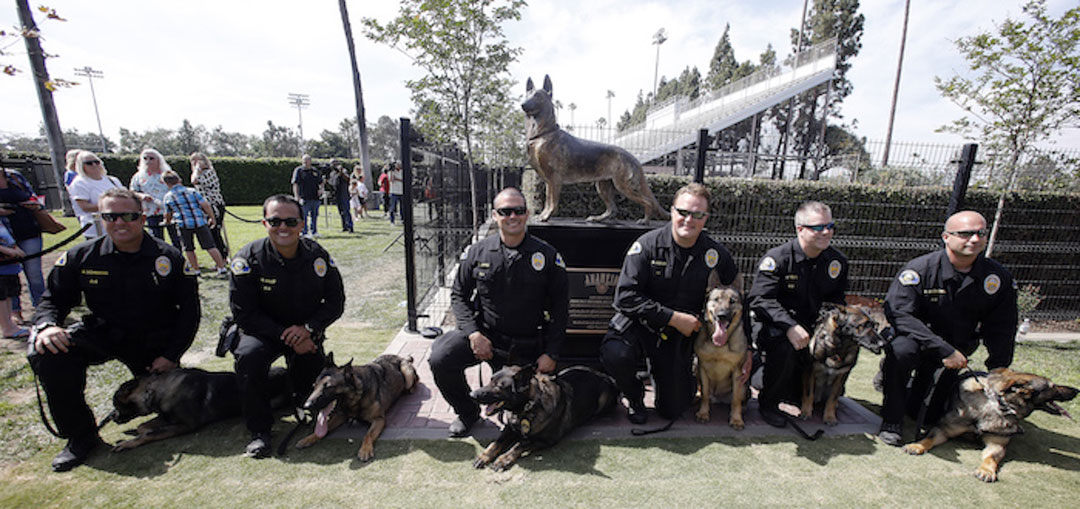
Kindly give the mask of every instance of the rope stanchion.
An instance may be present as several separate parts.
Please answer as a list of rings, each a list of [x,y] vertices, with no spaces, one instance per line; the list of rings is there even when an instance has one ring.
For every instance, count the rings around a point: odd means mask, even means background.
[[[253,220],[244,218],[237,215],[233,213],[226,208],[224,210],[226,214],[242,222],[249,223],[261,223],[263,219]]]

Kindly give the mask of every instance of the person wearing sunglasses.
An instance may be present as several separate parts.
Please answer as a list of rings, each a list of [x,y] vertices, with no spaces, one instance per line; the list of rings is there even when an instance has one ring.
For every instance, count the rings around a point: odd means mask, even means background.
[[[517,188],[507,187],[496,196],[493,204],[492,219],[498,227],[498,235],[490,235],[470,247],[460,263],[451,292],[451,305],[458,328],[439,336],[432,345],[429,361],[436,385],[457,416],[447,429],[451,437],[465,437],[479,417],[479,406],[470,397],[464,372],[469,367],[486,361],[495,371],[506,365],[520,365],[535,363],[539,373],[552,373],[563,342],[569,315],[568,279],[561,255],[550,245],[528,233],[526,224],[529,214],[524,196]]]
[[[761,389],[758,396],[759,412],[765,423],[783,428],[788,422],[778,406],[784,402],[800,405],[802,392],[800,372],[811,361],[807,347],[823,302],[843,304],[848,286],[849,263],[845,255],[830,245],[836,228],[829,206],[817,201],[807,201],[799,206],[794,215],[796,238],[768,250],[758,263],[755,277],[747,298],[754,320],[760,324],[755,345],[766,354]]]
[[[138,171],[131,177],[128,187],[142,196],[146,223],[152,235],[160,239],[165,239],[166,230],[170,241],[177,249],[183,249],[176,227],[170,224],[166,224],[164,216],[166,209],[164,203],[164,198],[169,188],[163,181],[164,171],[171,171],[171,167],[159,151],[153,149],[145,149],[140,154],[138,161]]]
[[[698,317],[702,313],[709,276],[715,271],[721,283],[741,289],[742,278],[728,249],[702,232],[708,218],[710,194],[706,187],[696,182],[681,187],[675,195],[669,224],[640,236],[628,249],[615,290],[614,306],[617,311],[602,342],[600,352],[601,362],[627,400],[628,418],[634,424],[646,423],[647,412],[644,402],[644,388],[636,373],[644,355],[648,357],[655,390],[655,410],[664,419],[676,420],[690,404],[696,390],[696,380],[691,370],[693,355],[693,334],[703,325]]]
[[[244,454],[254,458],[264,458],[270,455],[272,415],[268,385],[268,373],[271,363],[284,356],[295,392],[294,403],[298,408],[306,400],[324,363],[323,343],[326,329],[343,314],[345,299],[342,278],[329,253],[315,241],[301,236],[303,225],[301,204],[291,196],[281,194],[268,197],[263,204],[263,224],[268,236],[252,242],[240,249],[230,262],[229,302],[234,319],[239,328],[239,340],[230,348],[234,356],[243,416],[251,437]]]
[[[28,360],[46,393],[50,411],[59,433],[68,439],[67,445],[52,461],[53,471],[67,471],[83,463],[102,443],[98,435],[94,416],[84,397],[87,367],[118,359],[136,376],[168,371],[178,366],[181,356],[191,346],[200,322],[201,312],[196,278],[183,273],[184,257],[174,247],[145,233],[141,198],[135,193],[123,187],[104,191],[99,202],[105,235],[77,245],[59,257],[48,277],[47,289],[34,315]],[[71,310],[83,304],[90,310],[78,322],[67,328],[62,327]]]
[[[1017,285],[1009,270],[999,263],[982,255],[987,242],[987,221],[976,211],[961,211],[949,217],[941,235],[945,248],[919,257],[907,263],[891,283],[885,299],[884,310],[897,335],[886,347],[882,373],[882,422],[878,437],[887,445],[900,446],[903,442],[903,420],[905,413],[917,420],[922,413],[924,428],[928,428],[942,415],[947,398],[959,378],[959,370],[968,365],[968,358],[978,347],[981,340],[988,353],[985,363],[987,370],[1011,366],[1018,322]],[[933,399],[924,409],[923,402],[933,387]]]
[[[123,187],[122,183],[115,177],[109,175],[101,159],[91,152],[81,151],[77,154],[75,167],[77,175],[68,188],[71,201],[80,225],[91,225],[84,233],[87,240],[93,239],[104,234],[104,227],[94,214],[98,211],[99,196],[104,192],[110,189]]]

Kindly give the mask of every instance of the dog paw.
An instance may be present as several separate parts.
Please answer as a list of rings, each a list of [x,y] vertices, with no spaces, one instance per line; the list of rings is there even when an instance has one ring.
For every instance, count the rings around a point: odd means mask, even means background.
[[[823,421],[826,426],[831,426],[829,427],[836,426],[838,423],[838,419],[834,416],[827,416],[823,418]]]
[[[987,482],[997,482],[997,474],[993,471],[984,467],[980,466],[974,473],[975,477],[982,481]]]
[[[357,459],[364,462],[372,460],[374,457],[374,452],[373,447],[366,447],[362,446],[359,450],[357,454]]]
[[[502,472],[507,470],[511,468],[514,462],[510,461],[497,460],[491,464],[491,468],[496,472]]]
[[[477,469],[482,469],[487,466],[490,462],[490,460],[480,455],[473,463],[473,467]]]
[[[111,451],[115,453],[126,451],[132,449],[137,446],[134,440],[129,440],[120,442],[114,445]]]
[[[729,420],[729,424],[731,428],[738,431],[744,429],[744,422],[742,418],[733,417]]]
[[[312,434],[298,441],[295,446],[297,449],[301,449],[309,447],[313,445],[319,441],[319,437],[313,434]]]
[[[918,443],[912,443],[904,446],[902,450],[906,453],[913,455],[920,455],[926,453],[926,448]]]
[[[702,412],[700,411],[695,414],[695,418],[698,422],[705,423],[710,422],[710,414],[708,411]]]

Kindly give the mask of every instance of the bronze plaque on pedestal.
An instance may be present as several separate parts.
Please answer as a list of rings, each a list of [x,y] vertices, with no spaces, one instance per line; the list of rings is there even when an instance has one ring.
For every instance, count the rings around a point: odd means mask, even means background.
[[[612,306],[615,288],[620,270],[613,268],[578,268],[570,267],[566,270],[568,274],[570,301],[569,320],[566,332],[570,334],[591,334],[602,335],[606,333],[609,322],[615,311]]]

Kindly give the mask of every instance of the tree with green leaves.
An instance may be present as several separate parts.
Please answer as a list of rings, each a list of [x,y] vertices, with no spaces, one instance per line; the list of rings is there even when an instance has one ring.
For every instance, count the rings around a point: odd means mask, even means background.
[[[953,75],[946,79],[935,77],[936,86],[943,96],[960,106],[967,114],[941,129],[980,139],[1009,154],[1004,184],[986,254],[991,257],[1006,195],[1014,185],[1023,160],[1037,143],[1047,141],[1062,128],[1075,126],[1080,117],[1080,7],[1073,7],[1056,19],[1047,14],[1045,0],[1031,0],[1022,9],[1028,20],[1007,19],[992,30],[955,40],[957,48],[968,63],[970,75]]]
[[[419,79],[405,81],[417,110],[417,123],[421,131],[437,141],[464,144],[471,181],[476,179],[473,171],[475,134],[486,124],[500,121],[492,116],[511,101],[509,66],[523,50],[510,44],[503,31],[503,23],[521,18],[520,10],[526,3],[522,0],[401,0],[396,18],[384,23],[371,18],[363,18],[364,34],[371,40],[399,48],[411,57],[414,64],[424,70],[425,75]],[[478,198],[473,184],[472,206],[475,229],[480,222]]]

